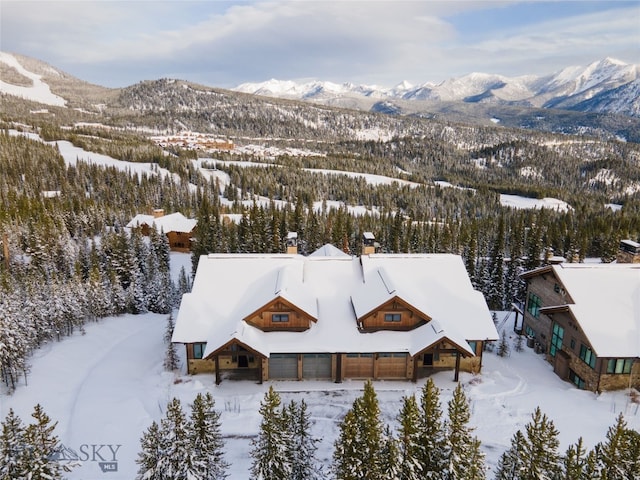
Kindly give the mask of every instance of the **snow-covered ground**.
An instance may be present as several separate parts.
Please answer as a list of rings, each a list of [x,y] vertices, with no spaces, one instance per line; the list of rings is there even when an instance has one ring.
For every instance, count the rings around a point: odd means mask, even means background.
[[[178,396],[186,408],[198,392],[210,391],[216,399],[226,443],[226,459],[232,463],[229,480],[239,480],[248,478],[250,443],[260,424],[259,404],[271,384],[280,393],[284,402],[306,400],[314,423],[312,433],[320,439],[318,458],[329,465],[340,420],[363,389],[363,381],[349,381],[339,384],[321,381],[304,381],[268,382],[260,386],[250,381],[225,381],[217,387],[212,375],[171,374],[163,371],[165,315],[147,314],[107,318],[86,326],[86,333],[49,344],[34,353],[27,386],[21,384],[12,396],[0,395],[0,415],[3,419],[11,407],[27,423],[34,404],[41,403],[47,413],[58,422],[56,432],[63,444],[77,452],[84,462],[69,475],[69,479],[131,480],[135,475],[140,436],[152,421],[163,418],[167,401]],[[488,465],[494,466],[515,432],[529,422],[531,414],[537,405],[552,419],[559,430],[562,450],[582,436],[589,448],[602,439],[621,411],[631,428],[640,429],[640,405],[631,402],[626,391],[596,394],[579,390],[558,378],[542,356],[525,347],[523,352],[512,351],[509,357],[501,358],[485,351],[482,374],[477,376],[464,373],[460,377],[471,403],[472,423],[486,453]],[[417,393],[425,381],[415,383],[396,381],[374,382],[385,422],[393,425],[400,408],[402,396]],[[444,411],[454,388],[453,371],[437,373],[432,377],[441,390],[441,400]],[[172,253],[172,272],[175,277],[182,266],[190,270],[190,254]],[[512,317],[499,312],[499,326],[512,335]],[[117,462],[117,472],[100,470],[100,462]]]

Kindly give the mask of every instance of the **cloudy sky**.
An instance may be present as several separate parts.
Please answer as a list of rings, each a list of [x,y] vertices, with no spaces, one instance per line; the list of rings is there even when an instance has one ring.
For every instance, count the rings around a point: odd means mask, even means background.
[[[439,81],[472,72],[498,73],[510,76],[553,73],[568,65],[585,65],[608,56],[632,63],[640,63],[640,0],[614,1],[429,1],[375,0],[171,1],[144,0],[58,1],[0,0],[0,50],[35,57],[82,79],[102,85],[114,87],[130,85],[142,80],[166,77],[186,79],[212,86],[233,87],[244,82],[258,82],[274,78],[284,80],[323,80],[392,86],[404,80],[416,84]]]

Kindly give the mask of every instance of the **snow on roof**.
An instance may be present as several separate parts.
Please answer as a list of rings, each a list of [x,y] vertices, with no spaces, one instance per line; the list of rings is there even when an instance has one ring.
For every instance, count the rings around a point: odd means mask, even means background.
[[[575,303],[567,306],[581,326],[597,356],[602,357],[640,357],[640,264],[574,264],[553,265],[553,271],[569,293]]]
[[[402,352],[414,355],[446,337],[472,355],[466,340],[494,340],[498,338],[490,313],[481,294],[473,289],[460,258],[452,255],[395,255],[362,257],[340,256],[303,256],[296,254],[215,254],[201,257],[191,293],[183,295],[172,341],[182,343],[207,342],[205,357],[234,338],[267,357],[272,353]],[[372,305],[383,303],[389,294],[381,291],[382,276],[376,272],[380,270],[398,285],[398,292],[431,317],[433,321],[409,332],[389,331],[362,333],[358,330],[352,297]],[[241,320],[274,299],[278,294],[316,318],[308,330],[301,332],[264,332]],[[457,270],[451,273],[442,270],[449,268]]]
[[[350,258],[351,256],[331,244],[325,244],[309,255],[309,256],[314,257],[345,257]]]
[[[188,233],[194,230],[197,223],[197,219],[189,219],[187,218],[179,212],[177,212],[157,218],[152,215],[139,214],[134,217],[127,225],[128,228],[134,228],[143,225],[154,226],[158,232],[163,231],[164,233],[173,232],[181,232]]]

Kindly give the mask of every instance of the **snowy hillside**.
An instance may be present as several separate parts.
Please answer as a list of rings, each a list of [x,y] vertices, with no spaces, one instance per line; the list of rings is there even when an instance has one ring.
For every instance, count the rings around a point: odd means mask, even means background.
[[[500,75],[481,73],[473,73],[457,78],[448,79],[438,84],[426,83],[416,86],[403,82],[391,88],[345,83],[340,85],[330,82],[316,81],[300,83],[272,79],[266,82],[241,84],[234,90],[246,93],[293,99],[320,101],[334,100],[339,97],[359,97],[416,101],[463,101],[469,103],[487,102],[505,104],[527,105],[533,107],[564,108],[586,111],[618,113],[637,117],[640,107],[640,100],[636,89],[621,89],[639,79],[640,65],[627,64],[616,59],[606,58],[588,65],[568,67],[554,74],[542,77],[531,76],[509,77]],[[614,97],[618,101],[594,102],[601,96]]]

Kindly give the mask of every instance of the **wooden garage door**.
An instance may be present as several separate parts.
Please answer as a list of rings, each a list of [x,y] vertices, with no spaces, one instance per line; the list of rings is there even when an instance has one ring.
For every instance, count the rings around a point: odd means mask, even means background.
[[[374,355],[370,353],[351,353],[346,355],[344,369],[344,376],[347,378],[373,378]]]
[[[303,378],[308,379],[331,379],[331,354],[303,354]]]
[[[297,354],[272,354],[269,358],[269,378],[274,379],[298,379],[298,358]]]
[[[377,378],[406,378],[407,370],[407,354],[403,353],[379,353],[377,360]]]

